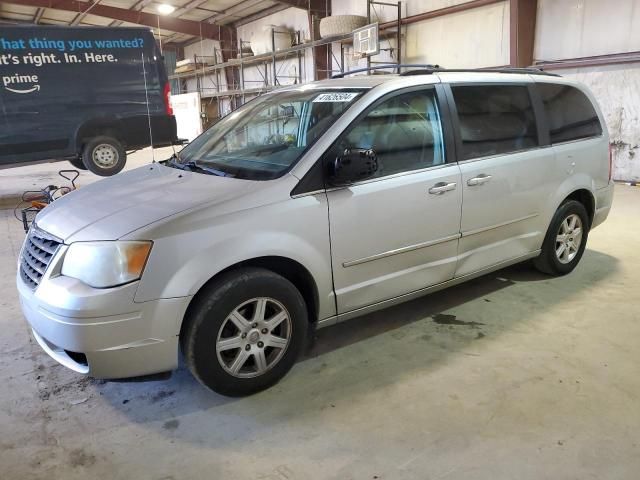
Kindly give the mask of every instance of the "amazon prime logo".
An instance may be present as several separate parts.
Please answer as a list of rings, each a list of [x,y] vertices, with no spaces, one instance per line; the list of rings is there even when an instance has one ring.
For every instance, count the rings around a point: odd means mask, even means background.
[[[26,94],[38,91],[40,90],[38,75],[25,75],[16,74],[8,76],[2,76],[2,83],[5,89],[11,92],[21,94]]]

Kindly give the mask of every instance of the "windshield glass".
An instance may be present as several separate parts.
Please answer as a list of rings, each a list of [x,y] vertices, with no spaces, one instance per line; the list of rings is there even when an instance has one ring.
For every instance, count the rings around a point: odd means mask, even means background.
[[[326,90],[286,91],[269,94],[255,99],[222,119],[184,148],[172,163],[198,172],[254,180],[266,180],[279,177],[297,162],[302,155],[362,94],[363,90],[344,89],[340,90]]]

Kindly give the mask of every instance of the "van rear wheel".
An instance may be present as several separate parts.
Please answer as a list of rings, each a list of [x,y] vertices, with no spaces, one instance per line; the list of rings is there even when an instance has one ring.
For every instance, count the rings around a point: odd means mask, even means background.
[[[68,160],[75,169],[83,170],[87,170],[87,168],[84,164],[82,158],[75,158],[73,159]]]
[[[105,136],[99,136],[91,139],[85,144],[82,153],[82,161],[85,167],[93,173],[100,176],[112,176],[119,172],[124,168],[126,161],[126,152],[122,144],[116,138]]]
[[[261,268],[241,268],[224,274],[209,285],[203,290],[190,308],[180,335],[180,344],[188,367],[200,383],[221,394],[229,396],[239,396],[248,395],[270,387],[279,381],[291,368],[304,347],[307,336],[308,320],[306,305],[302,296],[295,286],[282,276]]]
[[[574,200],[569,200],[562,204],[556,212],[551,222],[544,241],[541,253],[534,261],[534,266],[542,272],[552,275],[564,275],[570,273],[578,264],[585,250],[589,229],[589,216],[583,204]]]

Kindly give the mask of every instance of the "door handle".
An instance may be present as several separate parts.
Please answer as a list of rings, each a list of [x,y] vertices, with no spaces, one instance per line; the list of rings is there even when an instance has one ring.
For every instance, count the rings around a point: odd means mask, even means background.
[[[431,194],[441,195],[448,191],[454,190],[458,184],[454,183],[438,182],[427,191]]]
[[[481,185],[489,181],[492,177],[491,175],[482,174],[478,176],[473,178],[472,178],[467,181],[467,185],[470,186],[474,186]]]

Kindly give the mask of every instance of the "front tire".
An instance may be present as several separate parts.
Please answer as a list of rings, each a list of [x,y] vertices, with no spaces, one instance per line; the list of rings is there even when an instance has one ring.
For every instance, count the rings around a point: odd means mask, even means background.
[[[559,207],[552,219],[544,241],[541,253],[534,261],[534,266],[541,272],[556,276],[568,274],[577,266],[584,252],[588,236],[590,223],[588,214],[583,204],[574,200],[568,200]]]
[[[82,153],[82,161],[85,167],[93,173],[100,176],[111,176],[116,174],[124,168],[126,161],[126,152],[123,146],[117,139],[107,136],[99,136],[91,139],[85,144]]]
[[[201,292],[190,309],[181,333],[180,343],[187,364],[192,373],[201,383],[217,393],[229,396],[245,396],[265,389],[275,384],[291,369],[304,346],[307,335],[308,321],[306,306],[303,297],[293,284],[283,277],[268,270],[257,268],[243,268],[227,272]]]

